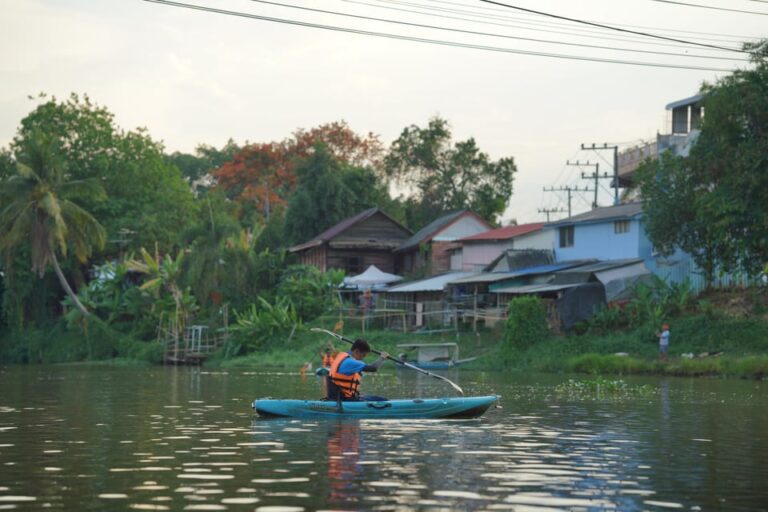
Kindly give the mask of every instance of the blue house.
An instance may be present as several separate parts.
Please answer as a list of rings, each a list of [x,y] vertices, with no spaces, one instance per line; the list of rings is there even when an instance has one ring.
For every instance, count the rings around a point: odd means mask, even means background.
[[[698,269],[689,254],[679,250],[668,256],[662,256],[655,251],[652,243],[648,237],[643,224],[642,202],[637,201],[606,207],[600,207],[584,213],[546,224],[543,229],[555,230],[555,258],[557,262],[593,258],[603,261],[608,260],[642,259],[648,270],[669,282],[680,282],[687,277],[691,279],[696,289],[704,286]]]
[[[544,225],[544,229],[555,229],[554,248],[556,261],[564,261],[586,259],[611,260],[641,258],[649,263],[652,258],[653,248],[642,226],[642,205],[639,201],[612,206],[596,208],[590,211]]]

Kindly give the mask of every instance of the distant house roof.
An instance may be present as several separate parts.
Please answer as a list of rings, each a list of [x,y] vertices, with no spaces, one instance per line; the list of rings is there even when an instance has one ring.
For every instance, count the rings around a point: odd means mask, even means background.
[[[535,284],[515,286],[509,286],[492,289],[490,293],[509,294],[526,294],[535,293],[554,292],[579,286],[583,283],[569,284],[558,284],[544,283],[542,284]]]
[[[672,102],[666,105],[666,110],[673,110],[673,109],[689,105],[694,105],[700,103],[705,96],[702,94],[696,94],[696,95],[683,99]]]
[[[411,237],[403,242],[394,252],[401,252],[416,247],[421,243],[430,241],[440,232],[464,216],[473,216],[487,225],[487,222],[476,214],[468,210],[462,210],[450,213],[436,219],[418,231]]]
[[[363,211],[342,221],[321,233],[308,241],[290,248],[288,252],[299,252],[312,247],[318,246],[335,238],[351,227],[379,213],[385,216],[400,227],[402,225],[380,209],[375,207]],[[409,230],[403,227],[404,230]]]
[[[385,293],[408,293],[421,292],[442,291],[448,283],[454,280],[474,274],[471,272],[452,272],[428,278],[391,287]]]
[[[613,206],[605,207],[599,207],[587,212],[553,222],[545,224],[544,228],[550,228],[564,226],[574,224],[582,224],[601,222],[611,220],[616,220],[631,219],[642,214],[642,202],[631,202]]]
[[[508,226],[488,231],[460,239],[461,242],[499,241],[507,240],[526,234],[541,230],[545,223],[531,223],[527,224]]]

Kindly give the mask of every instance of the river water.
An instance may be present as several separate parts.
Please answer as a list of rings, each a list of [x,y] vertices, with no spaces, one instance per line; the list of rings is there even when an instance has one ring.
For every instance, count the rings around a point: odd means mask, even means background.
[[[500,394],[502,407],[490,410],[479,420],[427,421],[351,421],[256,418],[249,406],[256,397],[319,398],[318,378],[278,372],[234,370],[223,372],[167,367],[35,366],[0,368],[0,510],[298,510],[507,510],[530,511],[577,510],[768,510],[768,386],[762,382],[714,379],[609,378],[598,387],[590,377],[469,372],[445,373],[469,394]],[[363,382],[367,392],[391,397],[452,395],[452,390],[439,380],[391,367]]]

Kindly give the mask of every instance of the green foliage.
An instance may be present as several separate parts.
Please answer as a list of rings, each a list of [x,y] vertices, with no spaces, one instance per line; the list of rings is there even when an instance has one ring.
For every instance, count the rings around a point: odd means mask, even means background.
[[[92,215],[76,203],[85,198],[104,200],[104,191],[100,183],[93,179],[71,179],[58,141],[42,131],[34,130],[17,150],[16,173],[0,181],[0,197],[3,207],[0,213],[0,251],[8,262],[21,245],[28,247],[33,272],[42,278],[49,265],[54,268],[63,288],[84,315],[88,314],[75,295],[64,275],[57,257],[57,252],[65,257],[70,249],[80,263],[85,263],[94,249],[104,247],[106,236],[104,229]]]
[[[467,208],[495,224],[505,209],[508,199],[512,193],[514,174],[517,170],[513,158],[509,157],[492,161],[488,155],[480,150],[473,138],[453,143],[450,128],[447,121],[435,116],[424,129],[414,125],[405,128],[398,139],[393,142],[384,161],[385,173],[399,183],[417,191],[410,203],[409,225],[424,226],[441,214]]]
[[[385,203],[389,194],[372,169],[352,166],[343,162],[332,154],[325,145],[317,144],[313,153],[297,165],[296,170],[298,181],[295,193],[290,197],[285,217],[285,233],[287,241],[294,243],[306,242],[333,225],[366,209]]]
[[[208,188],[203,182],[205,178],[211,175],[213,171],[227,161],[231,160],[234,156],[241,148],[230,138],[225,145],[220,149],[204,144],[199,144],[195,149],[194,154],[190,154],[178,152],[165,156],[166,162],[177,167],[186,181],[194,186],[197,193],[207,192]]]
[[[158,364],[162,359],[162,346],[157,343],[139,341],[116,331],[93,315],[90,315],[85,329],[68,330],[61,322],[37,328],[29,328],[15,332],[0,339],[0,362],[9,363],[38,364],[76,362],[87,360],[102,360],[118,358],[124,358]]]
[[[623,307],[612,305],[601,308],[589,321],[589,329],[599,333],[629,327],[635,328],[642,327],[646,333],[650,333],[659,328],[664,321],[684,313],[689,309],[693,301],[693,289],[690,282],[687,278],[680,283],[670,283],[656,276],[652,276],[650,283],[638,283],[635,287],[635,297]]]
[[[602,375],[600,374],[635,374],[652,373],[654,367],[654,363],[646,360],[639,359],[634,357],[620,356],[609,354],[602,354],[588,353],[569,359],[566,364],[567,370],[573,372]]]
[[[281,298],[273,304],[258,296],[258,302],[242,312],[235,311],[235,322],[231,327],[231,336],[224,350],[225,357],[231,357],[263,349],[267,347],[276,345],[278,341],[286,341],[293,331],[301,327],[301,321],[293,305]]]
[[[527,347],[539,342],[547,337],[547,331],[546,308],[544,302],[536,296],[523,296],[511,300],[508,305],[509,312],[506,324],[504,338],[507,345],[519,348]]]
[[[97,201],[97,196],[82,197],[79,204],[102,224],[111,238],[123,238],[124,243],[106,246],[104,255],[108,257],[116,256],[122,249],[133,250],[158,243],[160,250],[167,251],[172,247],[196,209],[191,191],[177,168],[165,161],[160,143],[152,140],[144,129],[125,132],[116,126],[112,112],[92,102],[89,97],[73,94],[63,101],[41,95],[39,105],[23,119],[10,148],[17,157],[27,149],[37,133],[41,133],[57,143],[70,180],[95,180],[106,190],[109,201]]]
[[[277,289],[278,296],[285,299],[295,307],[300,318],[304,321],[309,321],[317,317],[322,313],[338,306],[338,300],[337,289],[344,277],[344,272],[340,270],[330,270],[326,272],[322,272],[314,266],[295,265],[287,268],[282,277]]]
[[[260,296],[269,299],[273,296],[275,288],[285,267],[286,256],[284,250],[273,251],[267,248],[259,250],[256,248],[261,232],[254,234],[242,229],[238,235],[227,239],[222,255],[224,272],[220,277],[219,288],[223,297],[223,301],[229,303],[232,309],[243,311],[253,303],[254,297]]]
[[[657,249],[668,254],[677,246],[693,255],[696,262],[704,271],[709,284],[718,270],[743,270],[749,275],[757,275],[768,260],[768,163],[768,149],[768,39],[746,47],[752,52],[753,67],[738,70],[712,84],[705,84],[702,89],[705,110],[700,133],[687,159],[666,154],[658,161],[647,163],[638,173],[648,234]]]

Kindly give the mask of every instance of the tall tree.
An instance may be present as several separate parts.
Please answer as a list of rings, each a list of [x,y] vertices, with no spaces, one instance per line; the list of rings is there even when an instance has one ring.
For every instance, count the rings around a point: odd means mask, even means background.
[[[95,178],[102,184],[110,201],[97,201],[87,197],[80,200],[82,207],[93,214],[104,227],[112,240],[122,239],[119,244],[115,243],[105,246],[104,257],[115,257],[121,250],[137,250],[143,246],[151,247],[157,243],[162,251],[170,250],[196,210],[193,194],[177,168],[165,162],[162,144],[152,139],[144,128],[126,131],[118,127],[111,112],[91,101],[90,97],[73,94],[64,100],[42,95],[37,99],[40,103],[23,119],[10,148],[16,154],[34,132],[40,132],[56,140],[61,154],[67,163],[67,171],[71,179]],[[120,232],[129,235],[117,237]]]
[[[183,153],[178,151],[166,156],[166,161],[178,168],[186,181],[191,184],[198,194],[208,189],[213,179],[213,173],[223,164],[233,159],[242,148],[231,139],[220,149],[206,144],[198,144],[193,154]]]
[[[512,156],[494,161],[485,153],[480,150],[473,138],[453,143],[450,128],[447,121],[438,117],[433,117],[425,128],[414,125],[405,128],[397,140],[393,142],[384,161],[385,173],[401,185],[409,187],[412,191],[410,202],[413,211],[411,217],[412,225],[422,225],[434,219],[437,215],[454,210],[468,208],[491,222],[496,223],[503,212],[512,193],[514,174],[517,170]]]
[[[641,193],[645,200],[644,210],[650,238],[659,249],[669,253],[676,245],[691,253],[711,281],[716,268],[724,270],[742,270],[753,275],[759,273],[768,260],[768,39],[759,43],[744,45],[751,53],[753,68],[736,71],[712,84],[702,86],[704,112],[700,133],[687,158],[667,156],[654,162],[647,162],[640,174]]]
[[[69,284],[59,264],[57,251],[66,256],[70,247],[79,261],[86,262],[94,247],[103,248],[106,237],[104,229],[92,215],[74,202],[85,197],[93,199],[105,199],[104,189],[96,179],[71,179],[66,168],[66,163],[55,139],[36,130],[25,141],[18,156],[16,174],[2,181],[0,191],[4,205],[0,213],[0,250],[8,255],[24,242],[29,244],[32,270],[42,277],[48,265],[52,266],[63,288],[84,316],[89,314]]]
[[[248,145],[214,172],[219,187],[225,190],[228,197],[242,204],[246,214],[251,211],[255,212],[259,217],[268,219],[275,210],[286,206],[297,185],[297,164],[312,154],[317,143],[323,144],[327,152],[344,164],[376,168],[380,162],[383,149],[378,137],[370,133],[364,136],[357,135],[344,121],[319,126],[309,130],[299,129],[291,137],[279,142],[260,143]]]
[[[358,167],[346,164],[334,156],[326,146],[318,143],[310,155],[298,163],[296,170],[298,185],[288,204],[284,228],[287,242],[298,243],[307,240],[344,219],[353,215],[362,210],[376,206],[383,206],[390,200],[385,186],[378,178],[371,168]]]

